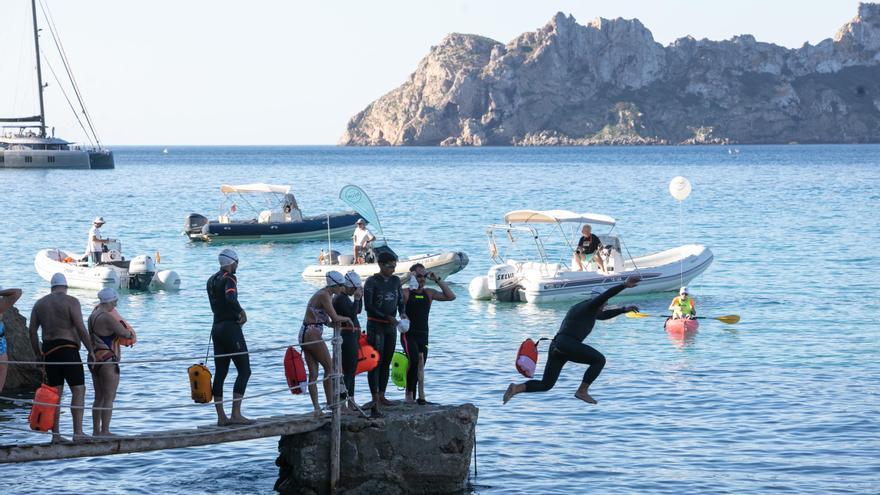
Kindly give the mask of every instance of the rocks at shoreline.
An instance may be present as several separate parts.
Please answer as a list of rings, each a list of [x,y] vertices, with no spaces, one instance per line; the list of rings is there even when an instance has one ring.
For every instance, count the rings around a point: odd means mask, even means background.
[[[337,487],[338,493],[357,494],[380,493],[388,495],[410,493],[458,493],[465,490],[473,448],[478,409],[471,404],[456,406],[429,405],[423,406],[405,404],[383,409],[384,417],[379,419],[368,419],[352,416],[343,416],[342,421],[340,481]],[[279,442],[279,478],[274,487],[283,494],[329,494],[329,425],[325,425],[322,429],[302,434],[283,436]]]
[[[440,145],[444,146],[533,145],[791,143],[855,143],[880,142],[880,4],[860,4],[857,16],[838,31],[834,38],[792,49],[760,42],[748,34],[720,42],[684,37],[665,47],[655,42],[650,31],[635,19],[597,19],[584,26],[560,12],[539,30],[525,33],[506,44],[476,35],[450,34],[431,50],[404,84],[375,101],[351,119],[339,143],[343,145]]]
[[[7,357],[9,361],[20,361],[35,362],[36,358],[31,347],[28,331],[26,318],[20,314],[17,308],[13,307],[3,313],[2,318],[5,328],[7,343]],[[3,390],[8,391],[36,390],[40,386],[42,374],[39,367],[35,365],[22,365],[8,364],[6,383]]]

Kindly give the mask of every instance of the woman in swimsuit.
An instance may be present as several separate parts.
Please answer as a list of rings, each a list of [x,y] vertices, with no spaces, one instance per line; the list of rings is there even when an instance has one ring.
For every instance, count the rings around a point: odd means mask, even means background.
[[[304,352],[305,360],[309,373],[309,392],[314,408],[315,417],[323,414],[318,399],[317,387],[315,383],[318,373],[318,363],[324,368],[324,389],[328,405],[331,403],[331,383],[327,379],[331,371],[331,357],[326,344],[322,341],[323,326],[333,323],[339,323],[351,325],[351,319],[337,314],[332,305],[333,296],[342,292],[345,287],[345,277],[337,271],[330,271],[325,274],[326,286],[315,293],[308,302],[302,326],[299,332],[299,343]]]
[[[101,364],[89,365],[95,390],[95,398],[93,404],[93,436],[112,436],[109,427],[112,414],[112,409],[120,379],[118,363],[119,359],[119,347],[118,338],[132,338],[132,333],[110,313],[114,311],[119,297],[113,288],[105,288],[98,293],[99,303],[94,309],[88,320],[88,330],[93,344],[95,360]]]

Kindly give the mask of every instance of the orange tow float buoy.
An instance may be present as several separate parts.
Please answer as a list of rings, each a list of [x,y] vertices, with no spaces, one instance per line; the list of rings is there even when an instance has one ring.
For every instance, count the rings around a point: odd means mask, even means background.
[[[40,387],[35,394],[34,403],[28,419],[31,429],[44,432],[51,431],[54,425],[60,402],[60,395],[56,389],[44,383]]]
[[[367,342],[366,334],[362,332],[359,339],[358,362],[356,370],[356,374],[370,371],[374,369],[378,366],[380,356],[377,350]]]
[[[293,394],[301,394],[307,392],[308,383],[307,376],[303,360],[301,355],[293,346],[289,346],[286,352],[284,360],[284,366],[288,387]]]
[[[202,363],[192,365],[188,368],[188,372],[191,385],[191,398],[197,403],[210,403],[212,398],[211,381],[211,374],[209,369]]]

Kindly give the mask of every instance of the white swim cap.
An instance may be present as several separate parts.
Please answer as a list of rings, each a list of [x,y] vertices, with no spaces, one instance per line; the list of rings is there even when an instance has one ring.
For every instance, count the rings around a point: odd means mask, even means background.
[[[98,216],[93,220],[93,224],[104,224],[105,222],[102,216]]]
[[[109,303],[118,300],[118,295],[115,289],[111,288],[110,286],[99,291],[97,295],[100,302],[103,303]]]
[[[52,287],[58,286],[62,286],[67,287],[68,285],[66,278],[64,274],[59,272],[54,274],[51,278],[50,285]]]
[[[330,271],[325,274],[326,287],[333,287],[341,285],[346,285],[346,280],[344,276],[340,272],[336,271]]]
[[[688,295],[689,293],[688,287],[684,286],[682,288],[681,286],[679,293],[682,295]]]
[[[237,253],[231,249],[227,248],[222,250],[218,256],[218,260],[221,267],[229,266],[239,261]]]
[[[361,280],[358,274],[354,271],[350,271],[345,274],[345,286],[353,288],[357,288],[361,286]]]

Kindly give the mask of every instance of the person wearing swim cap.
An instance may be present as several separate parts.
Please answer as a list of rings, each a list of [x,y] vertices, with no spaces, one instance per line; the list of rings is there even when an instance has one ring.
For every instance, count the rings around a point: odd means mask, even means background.
[[[672,312],[672,319],[692,319],[696,317],[696,304],[694,299],[689,296],[689,289],[684,286],[680,288],[679,295],[673,299],[668,309]]]
[[[407,372],[406,401],[411,402],[416,400],[416,391],[418,390],[418,405],[427,405],[424,388],[424,369],[428,354],[428,336],[429,332],[428,323],[431,306],[434,301],[454,301],[456,296],[449,286],[444,282],[433,272],[428,272],[422,263],[415,263],[410,269],[411,278],[408,289],[404,289],[404,301],[407,315],[411,321],[409,329],[401,338],[406,344],[405,348],[410,365]],[[437,284],[441,291],[425,287],[426,280],[431,280]]]
[[[212,388],[212,393],[218,418],[218,426],[233,424],[251,424],[254,422],[241,414],[241,404],[251,372],[246,342],[243,335],[242,326],[247,322],[247,317],[238,300],[237,279],[235,275],[239,262],[238,254],[233,249],[222,249],[218,257],[220,270],[208,279],[206,288],[213,315],[213,323],[211,333],[213,342],[215,373]],[[237,375],[233,388],[233,400],[231,416],[227,417],[222,403],[224,382],[229,370],[230,360],[235,366]],[[222,354],[245,353],[232,356],[222,356]]]
[[[114,289],[107,287],[98,292],[99,303],[95,307],[88,320],[87,324],[95,355],[95,361],[101,364],[89,365],[95,390],[92,415],[93,421],[93,436],[113,436],[109,429],[109,425],[111,420],[113,403],[115,399],[120,379],[118,343],[118,338],[132,338],[132,332],[121,324],[112,314],[116,307],[118,300],[118,294]]]
[[[361,329],[357,315],[363,310],[363,292],[359,275],[353,271],[349,271],[344,276],[345,282],[344,289],[338,294],[333,297],[333,307],[337,314],[348,317],[351,321],[350,325],[346,324],[342,325],[341,330],[342,342],[341,346],[343,378],[346,390],[341,399],[346,400],[351,409],[357,410],[357,405],[354,401],[356,372],[358,361],[359,341]]]
[[[392,253],[384,251],[378,255],[379,272],[368,278],[364,286],[364,303],[367,314],[367,340],[379,352],[380,358],[379,366],[368,372],[368,381],[372,397],[371,408],[371,417],[381,417],[379,406],[389,406],[397,404],[385,398],[390,366],[395,348],[398,322],[396,315],[403,319],[407,319],[400,279],[394,274],[397,264],[397,257]]]
[[[100,228],[105,224],[103,217],[99,216],[94,219],[88,235],[87,249],[86,251],[92,263],[97,264],[101,262],[101,256],[109,239],[101,237],[101,233]]]
[[[629,276],[625,282],[615,286],[592,298],[581,302],[571,307],[564,318],[559,330],[550,345],[547,360],[541,380],[531,380],[518,384],[511,383],[504,394],[502,403],[506,404],[513,396],[523,392],[543,392],[553,388],[564,365],[570,361],[588,365],[581,384],[574,397],[594,405],[598,402],[588,393],[589,387],[601,372],[606,362],[605,357],[597,350],[582,342],[591,332],[597,320],[607,320],[630,311],[638,311],[637,306],[631,305],[609,310],[605,309],[607,301],[625,289],[635,287],[642,278],[638,276]]]
[[[308,388],[314,409],[314,415],[319,418],[323,413],[318,398],[316,382],[318,378],[318,365],[322,365],[324,372],[324,378],[323,383],[327,404],[331,404],[332,385],[329,379],[332,369],[331,356],[326,344],[323,340],[323,329],[324,325],[338,324],[351,326],[352,322],[349,317],[340,315],[335,311],[332,301],[333,296],[343,293],[346,284],[344,276],[337,271],[330,271],[325,274],[326,286],[315,292],[308,302],[301,328],[298,335],[299,343],[305,356],[305,360],[309,373],[309,383]]]
[[[4,389],[7,373],[7,364],[4,363],[8,361],[7,350],[7,342],[4,324],[2,320],[2,316],[4,312],[12,307],[22,295],[21,289],[14,288],[12,289],[0,289],[0,393]]]
[[[356,222],[356,228],[353,234],[354,258],[356,264],[361,264],[365,262],[365,257],[375,237],[366,227],[366,223],[363,218],[359,218]]]
[[[31,345],[37,360],[44,360],[47,385],[55,388],[60,398],[66,381],[71,390],[71,415],[74,429],[73,440],[78,441],[87,438],[82,429],[85,391],[85,378],[79,351],[81,343],[86,347],[89,363],[95,360],[93,347],[83,322],[81,306],[77,299],[67,294],[68,286],[65,276],[61,273],[56,273],[50,278],[51,292],[37,301],[32,308],[29,324],[29,333]],[[63,441],[59,429],[59,414],[57,414],[53,428],[53,442]],[[42,328],[42,347],[39,341],[37,333]],[[81,363],[79,364],[51,364],[53,363]]]

